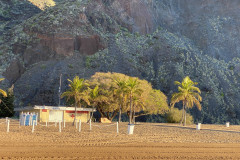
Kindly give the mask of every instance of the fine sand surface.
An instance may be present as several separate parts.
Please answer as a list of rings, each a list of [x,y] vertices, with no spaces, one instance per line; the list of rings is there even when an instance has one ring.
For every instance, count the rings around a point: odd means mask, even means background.
[[[121,123],[119,126],[119,134],[116,133],[116,123],[108,124],[93,123],[92,130],[89,130],[89,124],[82,123],[82,129],[80,134],[76,128],[67,123],[65,128],[63,128],[61,134],[59,131],[59,126],[55,127],[53,122],[49,124],[53,126],[46,127],[44,123],[39,124],[35,128],[34,134],[32,131],[32,126],[19,126],[18,122],[14,120],[10,120],[10,132],[6,133],[6,125],[3,119],[0,119],[0,159],[81,159],[85,160],[90,159],[102,160],[115,159],[180,159],[200,159],[204,160],[213,159],[219,159],[223,160],[228,159],[240,159],[240,126],[236,126],[230,125],[229,129],[222,125],[202,125],[202,130],[196,130],[196,125],[190,125],[186,127],[182,127],[177,124],[149,123],[139,123],[135,125],[134,135],[127,135],[127,123]]]

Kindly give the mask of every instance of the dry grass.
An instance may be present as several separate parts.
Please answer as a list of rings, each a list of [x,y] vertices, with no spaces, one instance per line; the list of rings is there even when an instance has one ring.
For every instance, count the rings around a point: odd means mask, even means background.
[[[82,131],[79,133],[76,128],[69,123],[63,128],[61,133],[59,133],[58,127],[53,126],[46,127],[44,123],[41,125],[36,126],[35,132],[31,134],[31,126],[19,126],[17,121],[12,121],[10,127],[10,132],[6,134],[6,124],[0,124],[0,158],[5,159],[91,159],[240,159],[240,126],[231,126],[227,128],[223,125],[202,125],[203,130],[197,131],[194,124],[186,127],[182,127],[176,124],[144,123],[136,124],[135,126],[134,135],[127,135],[127,123],[121,123],[119,126],[119,134],[116,133],[116,125],[107,126],[108,124],[93,123],[92,130],[89,130],[89,125],[84,123],[82,125]]]

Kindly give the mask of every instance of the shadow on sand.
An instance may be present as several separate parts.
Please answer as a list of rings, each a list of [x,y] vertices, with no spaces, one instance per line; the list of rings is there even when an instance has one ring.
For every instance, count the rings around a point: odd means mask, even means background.
[[[196,128],[185,126],[174,126],[162,124],[163,125],[159,124],[155,124],[157,125],[151,125],[154,126],[158,126],[162,127],[175,128],[185,129],[192,130],[196,130]],[[203,131],[207,130],[205,131],[214,131],[217,132],[215,131],[219,132],[232,133],[240,133],[240,131],[228,130],[221,130],[215,129],[201,128],[202,129],[197,131],[205,130]],[[140,124],[134,124],[137,125],[142,125]],[[202,125],[204,125],[203,123]]]

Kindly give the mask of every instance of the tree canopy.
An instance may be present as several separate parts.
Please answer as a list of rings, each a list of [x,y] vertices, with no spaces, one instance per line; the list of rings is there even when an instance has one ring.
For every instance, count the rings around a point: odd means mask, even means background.
[[[130,77],[126,75],[119,73],[109,73],[111,72],[105,73],[97,72],[86,82],[89,84],[89,88],[94,89],[97,85],[99,89],[98,95],[102,97],[97,100],[97,106],[96,101],[92,101],[94,102],[97,109],[100,113],[102,117],[105,117],[111,120],[116,116],[119,111],[124,113],[128,113],[131,122],[134,117],[139,116],[145,114],[151,114],[156,113],[160,114],[165,113],[168,109],[167,97],[159,90],[154,90],[149,82],[145,80],[141,80],[136,77]]]

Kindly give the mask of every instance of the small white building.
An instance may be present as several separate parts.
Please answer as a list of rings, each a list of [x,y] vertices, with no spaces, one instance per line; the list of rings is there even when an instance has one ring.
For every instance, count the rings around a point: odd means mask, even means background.
[[[41,122],[56,122],[65,120],[65,122],[73,122],[75,116],[76,116],[76,119],[80,120],[83,122],[87,122],[90,118],[90,113],[96,111],[96,109],[88,108],[77,108],[77,115],[75,115],[75,108],[75,107],[54,106],[46,106],[36,105],[32,107],[15,108],[14,111],[19,112],[28,113],[26,112],[38,114],[38,121]]]

